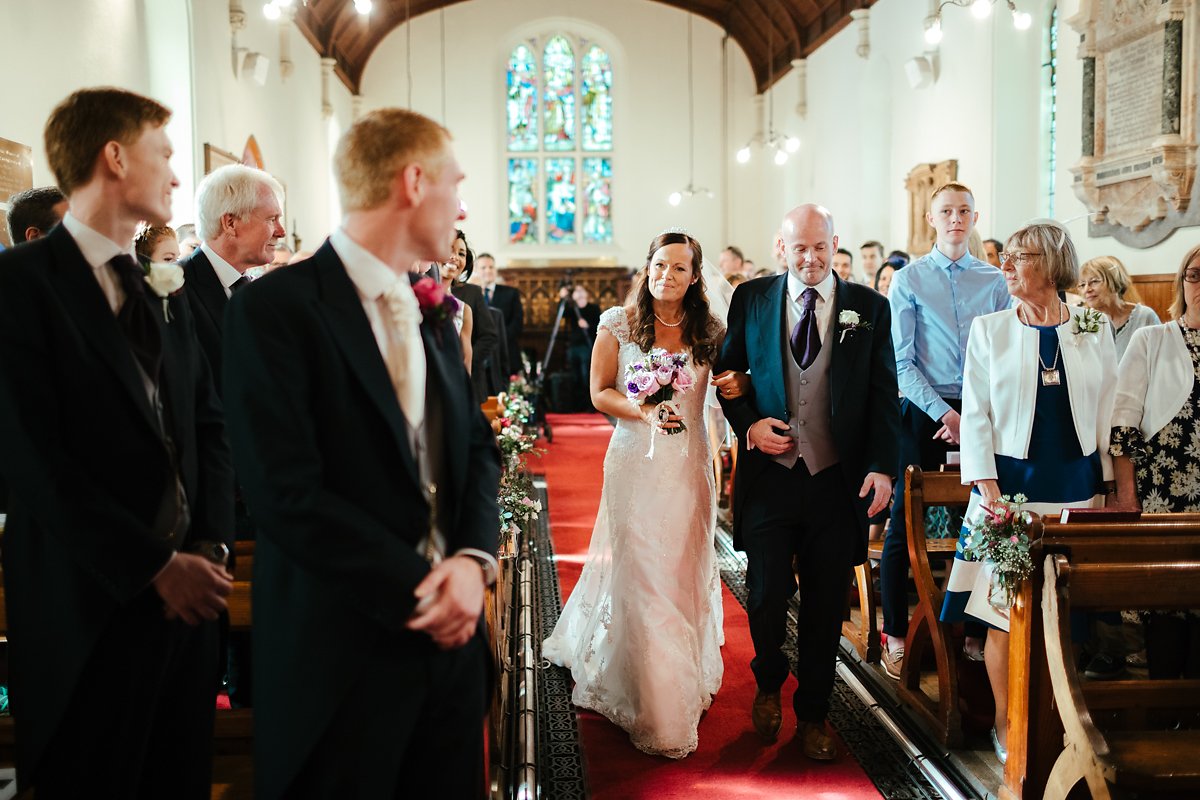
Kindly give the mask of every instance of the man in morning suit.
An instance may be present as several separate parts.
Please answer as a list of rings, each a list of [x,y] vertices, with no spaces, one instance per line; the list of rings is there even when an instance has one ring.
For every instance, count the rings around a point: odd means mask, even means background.
[[[507,389],[507,382],[509,377],[522,371],[522,363],[519,339],[523,329],[523,302],[520,289],[497,282],[497,270],[494,257],[489,253],[483,253],[475,258],[476,268],[485,299],[489,306],[499,310],[503,316],[505,337],[507,341],[507,362],[504,366],[504,382],[503,387]]]
[[[887,300],[867,287],[843,281],[830,269],[838,241],[829,212],[818,205],[801,205],[784,218],[780,243],[788,268],[787,274],[742,283],[732,297],[726,338],[713,371],[750,371],[752,392],[736,399],[720,398],[724,411],[743,445],[734,503],[734,544],[747,553],[748,614],[755,655],[751,665],[759,688],[752,707],[752,722],[760,736],[773,741],[781,725],[780,691],[789,671],[785,653],[787,603],[796,590],[793,556],[799,570],[798,688],[792,699],[803,751],[809,758],[825,761],[837,755],[825,726],[849,571],[866,558],[867,518],[885,508],[890,498],[898,418],[896,375]]]
[[[445,129],[421,115],[398,109],[379,109],[357,120],[339,141],[334,162],[345,218],[312,258],[267,275],[233,297],[225,319],[224,392],[238,475],[255,518],[257,537],[254,584],[255,768],[256,797],[480,798],[484,795],[482,724],[488,692],[485,641],[480,623],[485,586],[495,578],[499,457],[490,428],[476,403],[450,314],[431,298],[437,283],[407,270],[414,262],[447,261],[461,211],[456,187],[462,176]]]
[[[201,245],[179,261],[185,273],[185,293],[194,316],[199,340],[213,372],[218,395],[221,389],[223,314],[230,297],[250,283],[245,271],[270,263],[275,254],[276,241],[285,235],[282,223],[283,188],[276,179],[264,171],[240,164],[222,166],[206,176],[197,187],[195,209]],[[253,690],[250,634],[244,631],[229,632],[223,619],[222,624],[222,669],[232,708],[247,708],[253,706]],[[254,539],[253,526],[240,491],[235,489],[235,539],[246,540]]]
[[[18,782],[41,797],[209,798],[217,669],[215,622],[231,589],[231,577],[217,562],[232,538],[232,473],[222,417],[186,299],[141,270],[131,246],[140,221],[166,224],[176,180],[169,164],[171,145],[164,128],[171,111],[152,100],[118,89],[85,89],[72,94],[53,111],[44,132],[48,161],[70,205],[63,222],[42,239],[0,255],[0,464],[12,492],[3,551]]]
[[[219,392],[222,363],[222,337],[225,309],[232,294],[251,282],[244,274],[249,269],[270,264],[274,258],[276,241],[285,235],[282,223],[283,188],[274,177],[261,170],[238,164],[222,166],[206,176],[196,189],[196,215],[201,245],[179,261],[186,276],[185,292],[195,318],[199,339],[213,371]]]

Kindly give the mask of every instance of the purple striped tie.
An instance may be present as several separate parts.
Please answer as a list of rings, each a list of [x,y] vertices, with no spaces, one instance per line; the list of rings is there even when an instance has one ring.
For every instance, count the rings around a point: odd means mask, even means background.
[[[800,300],[801,306],[800,318],[791,333],[790,340],[791,351],[794,359],[801,369],[807,369],[815,360],[821,348],[821,343],[817,323],[815,307],[818,292],[810,286],[802,292]]]

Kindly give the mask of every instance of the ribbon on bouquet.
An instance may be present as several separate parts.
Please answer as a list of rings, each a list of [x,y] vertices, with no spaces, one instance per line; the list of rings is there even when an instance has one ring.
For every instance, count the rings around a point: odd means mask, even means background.
[[[654,456],[656,440],[659,435],[683,435],[682,455],[686,457],[688,453],[687,427],[680,420],[678,429],[671,430],[663,428],[663,424],[668,421],[671,416],[681,416],[681,411],[677,404],[672,401],[664,400],[657,405],[654,412],[651,416],[649,427],[650,431],[648,450],[644,457],[652,460]]]

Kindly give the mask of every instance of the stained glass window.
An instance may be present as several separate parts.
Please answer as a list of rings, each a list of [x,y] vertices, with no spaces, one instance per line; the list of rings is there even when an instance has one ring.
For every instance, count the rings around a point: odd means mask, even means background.
[[[572,47],[565,37],[556,36],[547,43],[543,54],[544,95],[544,148],[550,151],[575,150],[575,62]]]
[[[547,243],[575,243],[576,205],[575,157],[565,158],[549,158],[545,160],[546,169],[545,180],[546,197]]]
[[[613,240],[611,213],[611,158],[588,157],[583,159],[583,241],[587,243],[611,244]]]
[[[508,160],[508,177],[509,191],[508,202],[509,242],[514,243],[532,243],[538,240],[537,220],[538,216],[538,206],[536,193],[537,159],[521,158]]]
[[[607,50],[565,32],[542,39],[530,39],[513,47],[506,66],[508,237],[513,244],[611,244],[613,240],[612,204],[613,148],[613,66]]]
[[[611,96],[612,72],[610,59],[606,52],[598,46],[593,45],[588,50],[581,63],[581,108],[583,141],[582,146],[585,151],[604,151],[612,149],[612,105]]]
[[[507,98],[508,150],[516,152],[538,150],[537,115],[537,70],[534,55],[530,48],[520,44],[513,51],[509,60],[507,76]]]

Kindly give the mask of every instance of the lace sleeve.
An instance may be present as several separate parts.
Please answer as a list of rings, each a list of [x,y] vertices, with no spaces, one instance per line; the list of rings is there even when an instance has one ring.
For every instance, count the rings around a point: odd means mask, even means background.
[[[609,331],[617,340],[620,345],[625,345],[630,341],[629,336],[628,318],[624,306],[614,306],[603,312],[600,319],[599,328]]]
[[[1111,429],[1109,454],[1117,457],[1126,456],[1136,465],[1144,459],[1146,454],[1146,442],[1141,432],[1138,428],[1130,426],[1118,426]]]
[[[726,326],[716,315],[710,314],[707,331],[708,337],[715,345],[719,354],[723,342],[726,330]]]

